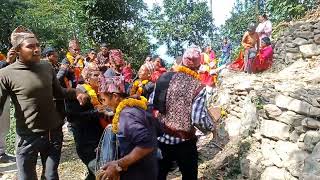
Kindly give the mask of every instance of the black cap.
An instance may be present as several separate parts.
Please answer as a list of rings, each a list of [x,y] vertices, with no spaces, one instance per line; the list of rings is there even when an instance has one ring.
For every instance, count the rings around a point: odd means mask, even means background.
[[[44,49],[42,54],[44,55],[42,56],[47,56],[51,53],[56,52],[56,50],[52,47],[48,47]]]

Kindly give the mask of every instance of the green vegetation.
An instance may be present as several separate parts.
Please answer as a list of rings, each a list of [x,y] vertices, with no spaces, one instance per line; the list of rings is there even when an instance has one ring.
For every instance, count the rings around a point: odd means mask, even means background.
[[[213,20],[211,17],[211,11],[210,11],[206,1],[199,1],[177,0],[165,0],[162,7],[155,5],[149,15],[149,19],[151,23],[153,36],[157,38],[160,44],[165,44],[168,48],[168,54],[175,57],[183,54],[183,46],[193,44],[198,45],[202,47],[210,42],[210,38],[213,37],[216,30]]]
[[[243,35],[246,30],[247,26],[250,22],[258,22],[258,16],[264,13],[268,15],[273,24],[274,29],[281,23],[288,22],[304,16],[306,12],[315,8],[319,5],[319,0],[305,0],[303,1],[297,0],[244,0],[246,1],[237,0],[232,10],[230,18],[226,21],[224,25],[219,28],[219,34],[217,35],[220,39],[225,36],[229,37],[232,43],[235,50],[234,53],[235,58],[239,50],[241,40]],[[273,32],[273,37],[277,37],[277,33],[281,32],[282,28],[281,26],[280,28]],[[214,46],[218,46],[215,44],[221,42],[214,42]]]
[[[15,150],[15,144],[16,128],[16,122],[14,116],[14,109],[12,106],[10,109],[10,128],[9,132],[6,137],[6,152],[11,153],[9,154],[14,154]]]

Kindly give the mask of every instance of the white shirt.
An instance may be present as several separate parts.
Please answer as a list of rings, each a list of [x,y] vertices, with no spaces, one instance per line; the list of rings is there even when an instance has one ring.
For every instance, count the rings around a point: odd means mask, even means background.
[[[272,28],[272,24],[270,20],[266,20],[268,21],[265,21],[261,23],[260,22],[257,28],[256,27],[256,32],[259,33],[260,39],[264,37],[269,37],[271,36]]]

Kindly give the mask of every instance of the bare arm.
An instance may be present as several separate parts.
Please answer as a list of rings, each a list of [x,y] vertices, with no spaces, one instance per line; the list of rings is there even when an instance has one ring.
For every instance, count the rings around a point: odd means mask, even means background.
[[[245,46],[243,47],[248,48],[250,45],[246,43],[246,38],[247,40],[248,33],[246,32],[243,36],[241,44],[243,45],[241,46]]]

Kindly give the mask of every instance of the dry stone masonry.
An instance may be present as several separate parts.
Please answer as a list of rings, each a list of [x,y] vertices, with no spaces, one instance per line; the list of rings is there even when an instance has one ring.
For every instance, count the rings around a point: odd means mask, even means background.
[[[240,137],[239,143],[250,140],[251,148],[241,158],[241,174],[237,179],[244,179],[279,180],[288,179],[292,180],[305,179],[320,179],[320,106],[320,90],[319,86],[320,78],[320,57],[318,52],[312,52],[312,59],[303,58],[306,54],[299,50],[301,57],[293,62],[289,66],[278,72],[249,75],[242,73],[225,70],[222,74],[222,80],[219,91],[219,98],[222,106],[226,108],[229,115],[225,120],[226,124],[226,129],[231,139]],[[295,32],[297,38],[292,38],[296,43],[295,47],[304,48],[303,44],[312,42],[307,39],[314,34],[314,29],[319,26],[317,23],[308,23],[303,26],[299,26],[299,31]]]
[[[320,55],[320,21],[314,21],[308,22],[302,21],[300,22],[295,22],[285,31],[281,34],[275,45],[275,50],[274,59],[276,59],[276,65],[274,69],[278,70],[278,71],[282,69],[286,66],[291,64],[297,60],[302,58],[303,59],[311,59],[315,56]]]

